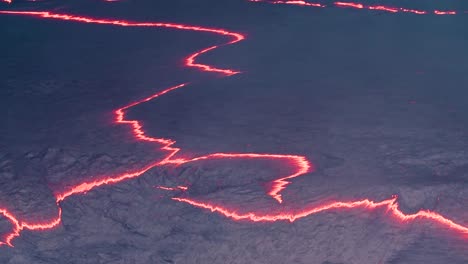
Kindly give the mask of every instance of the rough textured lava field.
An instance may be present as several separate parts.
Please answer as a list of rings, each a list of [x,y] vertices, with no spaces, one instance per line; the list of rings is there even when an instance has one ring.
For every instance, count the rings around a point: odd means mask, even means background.
[[[0,236],[0,264],[195,263],[292,263],[345,264],[468,263],[468,30],[468,3],[457,0],[276,1],[272,0],[0,0]]]

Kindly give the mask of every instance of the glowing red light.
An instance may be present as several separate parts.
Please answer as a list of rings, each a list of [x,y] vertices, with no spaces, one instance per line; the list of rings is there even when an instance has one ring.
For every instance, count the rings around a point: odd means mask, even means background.
[[[101,176],[98,180],[86,181],[56,194],[57,205],[59,209],[59,213],[57,217],[45,223],[30,223],[17,219],[11,212],[6,209],[0,209],[0,214],[4,216],[13,226],[13,230],[8,234],[4,238],[0,245],[7,245],[12,246],[12,240],[20,235],[20,232],[25,229],[32,230],[44,230],[53,228],[60,224],[61,218],[61,210],[59,203],[63,201],[68,197],[78,194],[82,194],[101,186],[112,184],[137,177],[148,171],[156,166],[160,166],[168,164],[181,164],[191,161],[210,158],[208,156],[204,157],[200,157],[191,160],[177,159],[171,159],[180,149],[171,147],[175,142],[169,139],[157,138],[146,136],[139,121],[125,119],[125,110],[142,103],[147,102],[160,96],[177,89],[184,87],[187,84],[182,84],[167,89],[141,100],[120,108],[115,111],[115,123],[131,125],[134,138],[141,140],[161,144],[164,146],[160,149],[170,152],[162,161],[156,162],[138,170],[114,176]],[[94,18],[65,14],[60,14],[48,12],[22,11],[0,11],[0,14],[22,15],[75,22],[109,25],[129,27],[161,27],[218,34],[219,35],[230,37],[232,39],[224,45],[237,43],[245,38],[242,34],[231,32],[227,30],[178,24],[170,23],[154,23],[148,22],[144,23],[119,20],[98,19]],[[186,60],[186,66],[197,68],[203,71],[218,73],[226,75],[232,75],[240,72],[230,69],[223,69],[208,65],[197,63],[196,58],[200,55],[217,48],[220,46],[213,46],[190,55]],[[188,188],[184,186],[177,186],[181,190],[187,190]]]
[[[313,3],[302,1],[273,1],[269,3],[275,4],[279,4],[296,5],[304,6],[321,7],[325,7],[324,5],[317,3]],[[255,1],[258,2],[262,2],[260,1]]]
[[[288,221],[293,222],[298,219],[306,217],[315,214],[327,211],[341,209],[351,209],[362,208],[372,210],[380,208],[385,208],[393,217],[402,222],[406,222],[413,221],[417,219],[423,219],[438,223],[441,225],[458,232],[468,235],[468,227],[456,223],[451,220],[446,218],[439,214],[426,210],[422,210],[414,214],[405,214],[398,208],[397,197],[396,196],[390,199],[379,202],[375,202],[368,199],[346,202],[341,201],[329,203],[318,206],[305,209],[297,212],[268,214],[255,212],[255,211],[240,213],[233,210],[230,210],[224,207],[202,202],[187,198],[171,198],[174,200],[185,203],[220,214],[226,217],[236,220],[245,220],[257,222],[263,222]]]
[[[250,2],[264,2],[272,4],[291,5],[305,6],[314,7],[324,7],[326,6],[319,3],[314,3],[303,1],[285,1],[281,0],[275,1],[257,0],[247,0]]]
[[[439,15],[455,15],[458,13],[455,11],[444,11],[434,10],[434,14]]]
[[[363,4],[347,2],[334,2],[335,5],[341,7],[349,7],[353,8],[362,9],[364,8],[364,5]]]
[[[393,13],[396,13],[400,11],[400,9],[398,8],[389,7],[380,5],[378,6],[369,6],[368,9],[373,10],[378,10],[385,11]]]
[[[171,191],[184,191],[188,190],[188,187],[184,186],[180,186],[180,185],[176,187],[169,187],[161,186],[157,186],[155,187],[162,190]]]
[[[432,14],[439,15],[454,15],[458,14],[457,11],[440,11],[438,10],[430,11],[411,9],[400,7],[394,7],[382,5],[372,5],[366,6],[365,4],[353,2],[348,2],[336,1],[332,3],[337,7],[342,8],[364,9],[367,10],[375,10],[388,12],[393,13],[410,13],[420,15]],[[251,2],[274,4],[293,5],[301,6],[322,7],[326,7],[326,6],[318,3],[314,3],[303,1],[292,1],[280,0],[276,1],[270,0],[247,0]],[[467,13],[466,11],[462,13]]]
[[[411,13],[419,15],[424,15],[429,13],[426,11],[411,9],[401,8],[400,10],[403,12],[407,13]]]
[[[176,154],[182,150],[173,146],[176,142],[172,139],[158,138],[146,135],[142,123],[136,120],[127,120],[125,112],[132,107],[157,98],[175,90],[184,88],[188,84],[180,84],[157,93],[141,100],[134,102],[115,110],[115,123],[130,125],[133,136],[138,140],[160,144],[162,150],[167,152],[165,158],[137,170],[114,176],[102,176],[97,180],[86,181],[56,194],[58,213],[56,217],[44,223],[31,223],[20,220],[6,209],[0,209],[0,214],[12,224],[12,231],[6,235],[0,245],[12,246],[12,240],[20,235],[22,230],[46,230],[51,229],[59,225],[61,221],[62,210],[59,203],[73,195],[82,194],[101,186],[112,184],[137,177],[157,166],[186,164],[191,162],[214,159],[267,159],[282,162],[286,162],[294,165],[295,169],[294,173],[279,178],[273,181],[267,194],[280,203],[284,200],[280,194],[287,186],[290,180],[310,172],[314,169],[306,157],[295,155],[263,154],[253,153],[215,153],[190,159],[176,158]],[[298,219],[325,211],[343,209],[364,208],[371,209],[384,208],[395,218],[403,222],[412,221],[418,219],[424,219],[434,222],[458,232],[468,235],[468,227],[456,223],[434,212],[423,210],[415,214],[405,214],[399,210],[395,197],[380,202],[376,202],[366,199],[355,201],[338,201],[304,209],[299,211],[265,214],[254,212],[241,213],[210,202],[202,202],[187,198],[175,197],[173,200],[215,212],[236,220],[245,220],[257,222],[262,221],[266,222],[287,220],[292,222]],[[122,20],[99,19],[88,17],[47,12],[21,11],[0,11],[0,14],[23,15],[44,18],[84,23],[130,27],[159,27],[212,33],[229,37],[230,41],[223,45],[235,44],[245,38],[242,34],[231,32],[227,30],[168,23],[140,22],[134,22]],[[187,67],[193,67],[208,72],[212,72],[229,76],[240,72],[232,69],[223,69],[195,62],[198,56],[221,46],[215,45],[194,53],[186,58],[185,62]],[[275,3],[283,3],[310,6],[319,6],[314,4],[309,4],[303,1],[275,1]],[[360,8],[365,8],[362,4],[335,2],[337,6]],[[159,186],[158,188],[171,191],[178,190],[186,191],[190,188],[186,186],[169,187]],[[394,12],[398,9],[387,8],[382,6],[374,6],[374,9]],[[250,0],[258,2],[263,0]],[[414,13],[421,12],[413,10]]]
[[[3,241],[5,242],[0,242],[0,245],[7,245],[13,248],[12,240],[20,235],[21,231],[25,230],[38,231],[51,229],[59,225],[61,221],[62,210],[58,205],[58,216],[51,220],[47,222],[43,223],[30,223],[23,221],[19,220],[15,217],[6,209],[0,209],[0,215],[2,215],[11,223],[13,227],[11,232],[5,235]]]

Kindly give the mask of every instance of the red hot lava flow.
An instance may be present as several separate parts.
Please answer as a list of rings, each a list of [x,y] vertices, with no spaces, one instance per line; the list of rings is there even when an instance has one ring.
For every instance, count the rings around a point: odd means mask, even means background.
[[[455,15],[468,12],[461,12],[453,10],[448,10],[444,11],[438,10],[421,10],[411,9],[400,7],[395,7],[383,5],[366,5],[362,3],[350,2],[346,2],[336,1],[331,3],[336,7],[341,8],[348,8],[370,10],[374,10],[387,12],[392,13],[410,13],[420,15],[426,15],[430,14],[439,15]],[[327,7],[325,4],[315,3],[299,0],[300,1],[288,0],[247,0],[250,2],[266,3],[270,4],[289,5],[303,6],[324,8]]]
[[[292,179],[313,171],[313,166],[304,156],[271,154],[245,153],[215,153],[190,159],[176,158],[176,154],[182,150],[174,146],[175,140],[169,139],[152,137],[146,134],[140,121],[126,119],[126,110],[138,105],[160,97],[172,91],[185,88],[188,84],[182,84],[166,89],[141,100],[129,104],[114,111],[116,123],[128,125],[136,140],[162,145],[161,150],[167,152],[165,158],[140,169],[115,176],[100,176],[98,180],[86,181],[55,194],[58,210],[57,216],[44,223],[31,223],[17,218],[7,208],[0,208],[0,214],[12,224],[12,231],[2,238],[0,245],[13,246],[12,241],[24,230],[38,231],[51,229],[58,226],[61,222],[62,210],[59,204],[69,197],[75,195],[83,194],[98,187],[118,183],[122,181],[138,177],[153,168],[158,166],[186,164],[192,162],[213,159],[267,159],[280,162],[289,163],[295,166],[295,172],[272,181],[271,187],[267,194],[279,203],[283,201],[281,191],[285,189]],[[266,214],[253,211],[244,213],[239,213],[226,207],[209,202],[202,202],[187,198],[178,197],[173,200],[218,213],[234,220],[259,221],[267,222],[278,221],[291,221],[325,211],[361,208],[366,208],[370,210],[381,208],[387,208],[388,215],[402,222],[406,222],[423,219],[433,222],[459,233],[468,235],[468,227],[457,223],[437,213],[425,210],[420,211],[414,214],[406,214],[399,210],[396,197],[379,202],[366,199],[355,201],[341,201],[305,208],[301,211],[272,214]],[[81,16],[48,12],[20,11],[0,11],[0,14],[29,16],[41,18],[93,24],[129,27],[168,28],[179,30],[195,31],[215,34],[231,38],[225,45],[229,45],[242,41],[245,37],[241,34],[221,29],[169,23],[141,22],[135,22],[123,20],[103,19]],[[207,72],[211,72],[227,76],[239,73],[235,70],[218,68],[214,66],[195,62],[198,57],[223,45],[215,45],[189,55],[185,60],[185,65]],[[186,191],[189,187],[183,186],[171,187],[159,186],[158,188],[170,191]],[[305,5],[309,5],[302,1],[287,1],[285,2]]]

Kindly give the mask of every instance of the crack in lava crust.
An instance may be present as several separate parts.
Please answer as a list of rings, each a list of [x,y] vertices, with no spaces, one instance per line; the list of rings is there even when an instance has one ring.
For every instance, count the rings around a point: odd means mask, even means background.
[[[409,13],[417,15],[456,15],[460,14],[467,13],[466,11],[446,10],[428,10],[412,9],[400,7],[381,5],[367,5],[362,3],[354,2],[346,2],[336,1],[331,3],[334,7],[341,8],[349,8],[361,10],[381,11],[391,13]],[[301,0],[248,0],[249,2],[262,3],[282,5],[289,5],[310,7],[323,8],[330,7],[324,4],[309,2]]]
[[[180,165],[197,161],[213,159],[268,159],[293,164],[296,169],[294,173],[272,181],[271,189],[266,193],[279,203],[283,202],[281,192],[288,186],[290,179],[301,176],[313,171],[313,166],[304,156],[271,154],[245,153],[215,153],[190,159],[178,158],[174,157],[181,149],[173,146],[176,142],[172,139],[158,138],[146,135],[141,122],[134,120],[126,120],[125,115],[126,110],[138,105],[160,97],[172,91],[184,88],[188,84],[180,84],[115,110],[115,123],[129,125],[132,129],[133,136],[138,140],[162,145],[161,150],[168,153],[163,160],[155,162],[139,170],[129,172],[115,176],[101,176],[99,180],[87,181],[55,194],[58,211],[57,217],[43,223],[30,223],[18,219],[7,208],[0,208],[0,214],[12,224],[13,230],[2,238],[0,245],[13,246],[12,241],[24,230],[40,231],[54,228],[61,224],[62,210],[59,204],[71,196],[85,193],[101,186],[113,184],[126,180],[138,177],[156,166]],[[387,208],[387,212],[397,220],[404,222],[412,221],[418,218],[425,219],[439,224],[447,228],[468,236],[468,227],[454,222],[437,213],[426,210],[422,210],[415,214],[406,214],[398,209],[397,197],[395,196],[390,199],[378,202],[367,199],[346,202],[339,201],[308,208],[295,212],[284,212],[276,214],[263,214],[255,212],[242,213],[208,202],[202,202],[187,198],[171,198],[175,201],[181,202],[217,213],[236,220],[246,220],[255,222],[291,221],[314,214],[330,210],[361,208],[372,210],[378,208]],[[216,73],[228,76],[241,72],[233,70],[217,68],[213,66],[196,62],[197,57],[203,54],[225,45],[230,45],[246,39],[244,35],[222,29],[210,28],[179,24],[146,22],[134,22],[123,20],[102,19],[73,15],[48,12],[20,11],[0,11],[0,14],[19,15],[84,23],[130,27],[159,27],[200,32],[211,33],[229,37],[230,41],[222,45],[215,45],[189,55],[185,60],[185,66],[197,68],[202,71]],[[160,187],[166,190],[187,190],[187,186],[182,188]]]

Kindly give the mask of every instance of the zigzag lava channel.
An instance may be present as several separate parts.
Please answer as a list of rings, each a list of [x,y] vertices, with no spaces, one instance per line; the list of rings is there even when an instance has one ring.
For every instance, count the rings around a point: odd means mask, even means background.
[[[157,98],[172,91],[184,88],[188,84],[180,84],[157,93],[141,100],[134,102],[115,110],[115,123],[129,125],[135,139],[162,145],[161,150],[168,152],[165,158],[138,170],[115,176],[100,176],[99,180],[87,181],[76,185],[55,195],[58,209],[58,215],[45,223],[31,223],[17,218],[7,208],[0,208],[0,214],[10,222],[13,227],[11,232],[5,235],[0,244],[13,247],[12,241],[24,230],[38,231],[51,229],[57,227],[61,222],[62,210],[59,204],[71,196],[85,193],[101,186],[115,184],[122,181],[138,177],[153,168],[158,166],[186,164],[192,162],[213,159],[267,159],[294,164],[296,169],[294,173],[274,180],[267,194],[281,203],[282,199],[280,192],[288,186],[289,180],[313,171],[313,167],[306,157],[295,155],[263,154],[251,153],[215,153],[190,159],[174,158],[181,149],[173,146],[176,142],[170,139],[152,137],[145,134],[142,123],[136,120],[127,120],[124,113],[130,108]],[[339,201],[309,208],[296,212],[286,212],[275,214],[265,214],[254,212],[240,213],[222,206],[207,202],[202,202],[187,198],[173,198],[173,200],[186,203],[190,205],[215,212],[236,220],[260,221],[267,222],[286,220],[291,221],[314,214],[330,210],[362,208],[375,209],[385,207],[391,216],[402,222],[414,221],[418,218],[434,222],[464,235],[468,235],[468,227],[457,223],[437,213],[426,210],[422,210],[415,214],[406,214],[399,210],[396,196],[390,199],[378,202],[367,199],[346,202]],[[123,20],[102,19],[80,16],[47,12],[21,11],[0,11],[0,14],[19,15],[83,23],[132,27],[168,28],[180,30],[196,31],[216,34],[229,37],[231,40],[224,45],[230,45],[241,41],[246,38],[241,34],[220,29],[168,23],[140,22],[134,22]],[[185,59],[185,66],[197,68],[202,71],[217,73],[227,76],[239,73],[239,71],[217,68],[213,66],[196,62],[197,57],[207,52],[214,50],[222,45],[215,45],[194,53]],[[182,188],[162,187],[167,190],[177,190]]]

